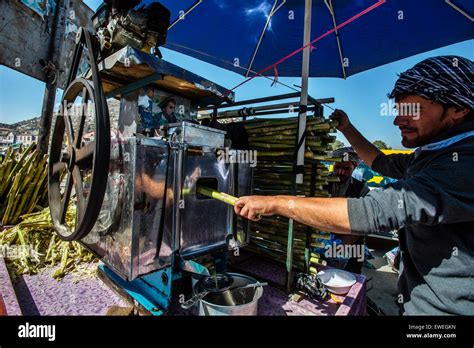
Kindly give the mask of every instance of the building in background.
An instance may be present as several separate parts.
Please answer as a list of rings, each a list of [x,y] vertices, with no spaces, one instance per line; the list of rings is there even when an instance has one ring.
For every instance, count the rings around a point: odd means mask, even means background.
[[[16,139],[14,132],[10,129],[6,128],[0,128],[0,150],[6,149],[9,146],[14,144]]]
[[[37,141],[38,136],[38,132],[26,132],[28,133],[18,134],[16,137],[16,142],[17,144],[21,144],[23,146],[28,146]]]

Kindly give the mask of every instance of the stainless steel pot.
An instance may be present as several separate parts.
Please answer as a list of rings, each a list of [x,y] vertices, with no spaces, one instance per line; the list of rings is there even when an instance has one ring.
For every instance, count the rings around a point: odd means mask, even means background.
[[[242,288],[250,284],[259,283],[256,279],[245,275],[234,273],[227,273],[232,277],[233,281],[229,289],[218,292],[211,292],[199,301],[198,307],[199,309],[199,315],[206,316],[215,316],[213,315],[224,316],[244,315],[246,316],[257,315],[258,303],[263,294],[263,287],[261,286]],[[199,282],[197,282],[193,289],[194,294],[200,293],[202,290]]]

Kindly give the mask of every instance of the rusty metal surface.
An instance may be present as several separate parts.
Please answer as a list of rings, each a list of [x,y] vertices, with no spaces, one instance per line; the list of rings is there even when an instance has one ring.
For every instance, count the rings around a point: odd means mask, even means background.
[[[48,50],[52,35],[54,22],[54,13],[47,11],[40,13],[37,6],[32,9],[18,1],[12,0],[1,0],[0,5],[0,64],[1,64],[37,79],[46,82],[47,77],[40,62],[40,58],[48,62]],[[73,49],[75,36],[78,28],[82,26],[93,32],[93,27],[90,19],[93,13],[91,9],[81,1],[64,0],[59,8],[59,19],[55,39],[55,51],[53,62],[56,67],[58,87],[63,89],[67,75]]]

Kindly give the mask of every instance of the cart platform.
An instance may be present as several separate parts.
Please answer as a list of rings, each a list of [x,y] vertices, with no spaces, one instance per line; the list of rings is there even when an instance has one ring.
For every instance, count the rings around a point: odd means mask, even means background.
[[[8,315],[105,315],[111,306],[130,307],[129,303],[107,286],[96,276],[83,279],[77,282],[77,275],[67,275],[60,282],[52,277],[53,269],[47,269],[38,274],[21,276],[12,284],[4,260],[0,258],[0,294],[3,298]],[[259,302],[258,314],[264,316],[288,316],[307,315],[311,316],[354,315],[366,315],[366,305],[365,276],[356,275],[357,281],[346,296],[336,296],[340,304],[331,299],[324,301],[316,301],[305,298],[297,303],[291,300],[278,284],[284,284],[285,274],[284,267],[255,257],[248,257],[234,265],[231,269],[269,282],[269,286],[265,287],[264,294]],[[195,315],[193,311],[178,310],[174,315]]]

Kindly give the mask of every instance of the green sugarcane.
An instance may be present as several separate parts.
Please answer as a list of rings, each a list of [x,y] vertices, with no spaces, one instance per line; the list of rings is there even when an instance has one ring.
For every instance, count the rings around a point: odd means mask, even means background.
[[[35,187],[34,183],[31,183],[26,191],[21,195],[21,199],[12,213],[11,221],[13,225],[14,224],[17,223],[18,219],[21,214],[24,207],[29,196],[30,196],[33,191]]]
[[[296,237],[298,237],[302,240],[306,240],[306,238],[314,239],[313,233],[317,233],[318,231],[305,225],[297,223],[294,223],[294,232],[296,233]],[[263,219],[258,222],[262,222],[263,227],[267,228],[266,224],[273,231],[277,231],[275,232],[287,235],[288,231],[288,223],[278,222],[278,223],[263,221]]]
[[[255,134],[257,135],[249,135],[249,141],[272,141],[289,140],[294,142],[296,139],[296,137],[292,135],[283,135],[265,136],[259,135]]]
[[[288,118],[284,118],[262,119],[255,119],[244,122],[243,123],[245,127],[251,127],[249,128],[256,127],[271,126],[290,123],[294,123],[298,121],[298,117],[290,117]],[[325,121],[323,117],[316,116],[311,116],[307,118],[307,121],[316,121],[323,122]]]
[[[293,123],[282,124],[284,125],[270,126],[266,127],[250,128],[246,127],[247,133],[251,134],[264,133],[269,132],[284,131],[292,129],[297,129],[298,127],[298,123],[296,122],[291,122]],[[319,124],[321,124],[321,120],[308,120],[307,122],[307,126],[311,127],[316,126]],[[329,130],[330,126],[328,123],[328,128]]]
[[[259,237],[270,240],[275,240],[281,242],[285,244],[287,243],[288,235],[288,231],[284,232],[280,231],[273,231],[271,232],[265,229],[257,228],[255,229],[251,229],[251,236]],[[294,239],[298,241],[297,243],[302,243],[301,245],[305,246],[304,245],[306,237],[305,235],[299,233],[295,233],[294,238]]]
[[[233,206],[237,201],[239,199],[228,194],[211,189],[206,187],[201,186],[197,188],[197,192],[208,197],[221,201],[225,203]]]
[[[63,276],[67,265],[69,249],[69,245],[65,243],[63,246],[61,261],[60,266],[53,274],[52,277],[54,278],[58,278]]]
[[[50,256],[52,251],[55,244],[55,234],[52,234],[50,241],[48,245],[47,251],[46,252],[45,261],[49,261]]]
[[[284,224],[280,225],[264,222],[257,224],[255,222],[250,225],[252,230],[264,233],[278,235],[286,237],[288,236],[288,224]],[[294,235],[296,239],[302,240],[306,239],[306,234],[303,228],[295,226],[294,231]]]
[[[286,234],[279,234],[275,232],[265,231],[261,229],[254,229],[256,230],[251,230],[251,235],[256,237],[260,237],[264,239],[273,240],[275,240],[279,242],[283,241],[286,245],[288,237],[286,232]],[[298,234],[294,236],[295,243],[304,244],[306,237]]]
[[[12,158],[13,148],[12,146],[9,146],[7,149],[5,156],[5,160],[11,159]]]
[[[15,161],[10,159],[10,160],[7,161],[5,170],[4,171],[4,176],[3,174],[2,178],[8,178],[3,180],[2,181],[0,185],[0,197],[2,197],[5,193],[6,189],[8,188],[9,180],[11,174],[11,170],[12,168],[16,163]]]
[[[263,227],[265,228],[253,226],[250,231],[256,236],[259,236],[263,238],[270,239],[273,237],[278,238],[286,243],[288,236],[288,226],[286,226],[286,230],[280,230],[272,226],[270,231],[267,227]],[[324,235],[319,235],[314,233],[309,235],[305,232],[303,232],[295,228],[294,233],[294,240],[298,243],[304,243],[307,239],[313,242],[318,242],[322,239],[330,239],[330,235],[328,238]]]
[[[250,142],[248,147],[255,148],[274,149],[279,149],[292,148],[295,146],[283,143],[268,143],[254,142]]]
[[[20,170],[21,167],[25,167],[27,168],[29,167],[31,162],[34,158],[34,156],[31,156],[26,159],[25,163],[22,163],[22,166],[19,166],[20,162],[17,163],[11,172],[8,178],[6,184],[7,189],[8,187],[10,182],[14,182],[16,178],[22,179],[21,178],[28,172],[25,170]],[[19,187],[16,187],[14,193],[18,188]],[[9,194],[11,194],[12,190],[11,189]],[[19,184],[20,185],[23,183]]]
[[[47,167],[45,167],[39,179],[32,196],[30,202],[29,200],[29,205],[27,209],[26,208],[26,213],[31,213],[35,208],[40,199],[40,197],[38,197],[38,193],[41,187],[43,187],[43,184],[46,180],[48,175],[48,171]]]
[[[251,245],[250,244],[247,248],[251,251],[267,257],[272,260],[282,264],[286,264],[286,254],[285,254],[280,251],[276,251],[263,247]],[[293,258],[293,268],[297,269],[301,269],[300,270],[304,268],[304,264],[300,261]]]
[[[24,162],[26,158],[30,152],[36,145],[33,143],[28,146],[28,147],[22,154],[20,158],[15,165],[12,170],[12,173],[16,173],[17,169],[18,171],[20,167],[24,165]]]
[[[28,167],[24,166],[21,167],[18,171],[22,176],[21,184],[19,188],[19,192],[23,192],[23,191],[28,184],[30,182],[26,179],[30,178],[30,179],[36,174],[37,164],[38,152],[34,152],[31,156],[31,160]]]
[[[250,238],[257,241],[264,243],[269,243],[275,246],[275,247],[279,247],[283,250],[285,250],[287,245],[288,239],[274,236],[268,237],[259,236],[253,233],[251,233]],[[301,240],[295,239],[294,242],[294,248],[300,250],[304,250],[305,246],[305,242]]]
[[[31,196],[34,191],[40,176],[43,170],[41,170],[45,163],[45,157],[36,165],[34,160],[28,169],[28,172],[26,176],[23,180],[23,184],[19,190],[19,197],[20,201],[15,210],[12,214],[12,223],[16,223],[19,217],[22,213],[25,206],[27,202],[31,197]],[[26,191],[27,192],[23,192],[27,186],[25,185],[29,185]],[[34,166],[34,168],[31,167]]]
[[[15,179],[9,194],[8,199],[7,207],[3,216],[2,221],[2,225],[7,225],[10,220],[10,214],[11,216],[13,209],[14,211],[15,195],[16,191],[19,184],[19,182],[20,176],[18,175]]]

